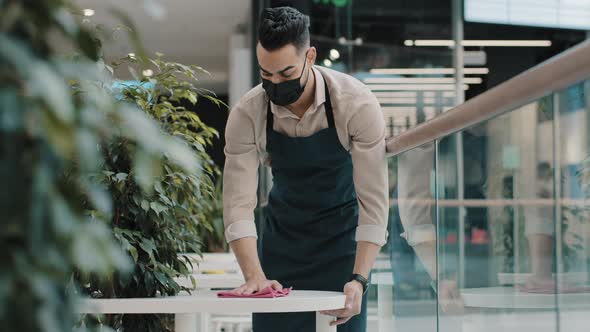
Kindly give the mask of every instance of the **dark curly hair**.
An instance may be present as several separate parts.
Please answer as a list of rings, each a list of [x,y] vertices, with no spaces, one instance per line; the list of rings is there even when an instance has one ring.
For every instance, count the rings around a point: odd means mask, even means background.
[[[289,44],[293,44],[298,51],[303,49],[309,45],[309,31],[310,21],[308,16],[291,7],[278,7],[276,8],[267,8],[263,10],[260,19],[258,31],[258,39],[263,48],[269,51],[273,51],[281,48]]]

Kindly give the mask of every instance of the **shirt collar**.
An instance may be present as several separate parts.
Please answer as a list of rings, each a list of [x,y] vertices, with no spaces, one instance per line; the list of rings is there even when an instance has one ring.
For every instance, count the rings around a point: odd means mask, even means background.
[[[324,79],[322,75],[318,69],[313,65],[312,70],[315,80],[315,94],[314,101],[310,107],[307,112],[315,113],[318,109],[321,106],[325,103],[326,97]],[[285,118],[289,117],[299,119],[299,118],[286,107],[277,105],[271,102],[271,112],[279,118]]]

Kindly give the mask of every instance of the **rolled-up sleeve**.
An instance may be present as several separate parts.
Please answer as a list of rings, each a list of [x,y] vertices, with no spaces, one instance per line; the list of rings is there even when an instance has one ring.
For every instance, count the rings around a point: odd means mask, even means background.
[[[388,168],[385,152],[385,125],[382,111],[376,97],[367,89],[360,94],[354,97],[350,105],[354,108],[354,112],[348,124],[348,128],[351,139],[351,152],[353,163],[353,179],[359,205],[359,217],[355,240],[370,242],[382,246],[386,243],[388,235],[387,228],[389,206],[388,201]]]
[[[259,164],[258,153],[255,140],[255,132],[253,120],[247,115],[243,108],[248,106],[239,104],[230,112],[225,135],[226,143],[224,151],[226,157],[223,180],[223,209],[224,215],[225,237],[228,243],[244,237],[258,237],[254,220],[254,210],[257,204],[258,168]]]
[[[436,231],[433,218],[433,213],[434,203],[432,193],[432,175],[434,167],[434,145],[430,143],[406,152],[398,156],[398,194],[400,219],[405,231],[401,236],[406,239],[409,245],[413,247],[425,242],[431,242],[436,240]]]

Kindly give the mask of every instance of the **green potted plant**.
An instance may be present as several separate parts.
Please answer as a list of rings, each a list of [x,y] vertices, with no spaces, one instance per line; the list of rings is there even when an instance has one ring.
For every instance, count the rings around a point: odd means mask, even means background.
[[[206,98],[221,106],[222,104],[211,92],[198,87],[194,83],[199,72],[206,73],[202,68],[164,61],[162,55],[158,53],[155,59],[143,59],[130,55],[112,65],[116,69],[126,65],[137,83],[124,83],[110,91],[123,101],[133,103],[146,114],[160,123],[163,131],[171,135],[191,149],[200,161],[200,166],[190,170],[179,167],[169,160],[166,153],[162,163],[139,162],[134,166],[131,159],[141,160],[141,156],[136,156],[136,145],[124,138],[102,147],[106,162],[102,171],[96,174],[96,179],[108,186],[113,199],[114,214],[110,221],[114,235],[133,259],[134,267],[131,277],[114,273],[106,282],[90,276],[81,279],[87,293],[101,297],[152,297],[158,295],[176,295],[179,291],[188,289],[177,284],[174,278],[181,276],[189,276],[192,270],[191,262],[185,257],[179,257],[178,253],[185,252],[201,253],[204,238],[200,230],[213,228],[209,218],[217,203],[213,198],[215,188],[213,180],[219,171],[205,149],[218,135],[217,131],[203,123],[196,114],[182,105],[186,99],[195,106],[200,98]],[[114,315],[101,322],[116,329],[121,328],[125,331],[163,331],[171,328],[167,315]],[[151,76],[138,76],[138,68],[149,67],[153,68]]]
[[[127,159],[141,173],[150,174],[142,165],[158,164],[164,153],[175,169],[193,170],[199,166],[198,158],[186,146],[161,131],[154,121],[127,103],[117,102],[99,85],[102,75],[98,67],[99,49],[95,33],[80,23],[77,10],[64,0],[41,0],[35,1],[13,0],[0,2],[0,139],[0,179],[4,188],[0,193],[2,224],[0,231],[0,321],[6,331],[71,331],[77,320],[74,310],[74,304],[79,295],[80,286],[72,276],[73,271],[102,278],[117,271],[121,276],[130,271],[133,264],[113,237],[109,223],[114,211],[113,202],[105,186],[91,179],[91,174],[99,173],[106,159],[97,146],[110,146],[124,140],[134,146],[135,153]],[[72,58],[63,57],[50,36],[59,36],[77,55]],[[153,185],[147,175],[144,187]]]
[[[199,224],[201,238],[203,239],[203,252],[226,252],[230,249],[225,239],[225,229],[223,219],[222,185],[223,179],[220,175],[215,181],[215,187],[210,199],[208,206],[205,210],[205,215],[204,217],[207,222]]]

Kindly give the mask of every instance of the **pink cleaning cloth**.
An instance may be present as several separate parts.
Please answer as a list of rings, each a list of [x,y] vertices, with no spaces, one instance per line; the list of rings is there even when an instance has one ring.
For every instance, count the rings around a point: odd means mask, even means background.
[[[217,297],[232,298],[274,298],[287,296],[292,291],[292,287],[288,288],[284,288],[281,290],[275,290],[270,286],[269,286],[255,293],[247,295],[241,295],[233,294],[232,291],[225,291],[217,293]]]

